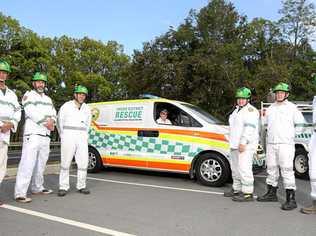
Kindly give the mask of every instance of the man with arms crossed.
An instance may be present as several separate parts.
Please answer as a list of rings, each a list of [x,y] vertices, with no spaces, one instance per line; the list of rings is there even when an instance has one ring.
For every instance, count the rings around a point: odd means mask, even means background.
[[[32,194],[49,194],[53,192],[51,189],[47,189],[43,186],[44,182],[44,173],[50,150],[50,133],[55,129],[56,115],[56,111],[50,98],[44,93],[47,82],[47,76],[38,72],[33,75],[32,82],[33,90],[26,92],[22,99],[22,103],[25,114],[25,121],[22,154],[18,169],[15,188],[15,198],[17,202],[23,203],[27,203],[33,200],[27,196],[27,191],[32,179],[31,188]]]

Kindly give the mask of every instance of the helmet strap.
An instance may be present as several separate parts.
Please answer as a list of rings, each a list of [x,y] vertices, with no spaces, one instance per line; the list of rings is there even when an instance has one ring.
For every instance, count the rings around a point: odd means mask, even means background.
[[[6,88],[5,81],[6,80],[0,80],[0,89],[5,89]]]
[[[249,103],[250,99],[251,98],[247,98],[246,101],[245,105],[241,106],[237,104],[237,106],[239,107],[239,111],[241,109]]]
[[[3,81],[1,78],[0,83],[3,84],[3,86],[5,86],[5,82],[8,78],[8,74],[5,80],[4,78]],[[1,86],[1,85],[0,84],[0,86]]]
[[[79,109],[81,108],[81,106],[84,102],[84,100],[81,104],[79,101],[76,95],[76,92],[74,95],[74,100]]]
[[[289,95],[289,93],[287,91],[285,96],[284,96],[283,100],[279,101],[276,102],[281,103],[288,99]]]

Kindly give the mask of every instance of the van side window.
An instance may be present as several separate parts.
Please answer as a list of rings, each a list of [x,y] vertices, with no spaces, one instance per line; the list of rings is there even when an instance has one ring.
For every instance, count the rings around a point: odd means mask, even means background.
[[[161,125],[171,125],[175,126],[192,127],[201,127],[203,126],[190,115],[178,107],[172,104],[164,102],[156,102],[154,106],[154,112],[153,117],[156,122],[157,123]],[[161,112],[164,112],[162,111],[167,111],[167,119],[171,122],[165,122],[163,123],[159,122],[161,117]]]

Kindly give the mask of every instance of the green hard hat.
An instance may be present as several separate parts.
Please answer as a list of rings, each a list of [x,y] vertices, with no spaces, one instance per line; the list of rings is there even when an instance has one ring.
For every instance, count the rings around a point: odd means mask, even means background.
[[[12,72],[11,71],[11,69],[9,63],[5,62],[7,61],[1,60],[0,63],[0,71],[6,71],[8,73]]]
[[[273,91],[274,93],[278,91],[280,91],[289,92],[290,90],[290,86],[287,84],[282,82],[278,84],[273,88]]]
[[[74,93],[83,93],[87,95],[88,95],[88,89],[84,86],[80,85],[76,85],[78,86],[75,86]]]
[[[47,76],[38,72],[36,72],[33,77],[32,80],[33,81],[42,81],[47,82]]]
[[[251,97],[251,91],[250,89],[246,87],[242,87],[242,88],[237,89],[235,97],[235,98],[239,99],[237,98],[242,98],[247,99]]]

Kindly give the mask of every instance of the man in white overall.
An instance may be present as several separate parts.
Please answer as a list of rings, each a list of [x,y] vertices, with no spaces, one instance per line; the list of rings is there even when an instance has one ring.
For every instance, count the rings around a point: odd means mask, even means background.
[[[20,105],[18,102],[16,94],[11,90],[7,87],[5,83],[11,71],[10,65],[5,61],[0,61],[0,184],[1,184],[6,172],[7,163],[8,155],[8,147],[10,140],[10,135],[11,131],[16,132],[18,124],[20,120],[21,116],[21,110]],[[2,201],[0,201],[0,205],[3,205]]]
[[[89,106],[84,102],[88,93],[88,91],[86,87],[79,85],[74,88],[74,100],[69,101],[62,105],[58,114],[58,128],[61,139],[61,165],[59,181],[59,187],[58,196],[65,196],[70,187],[69,184],[69,169],[74,156],[78,168],[77,171],[77,183],[76,187],[79,193],[88,194],[91,192],[86,188],[86,181],[88,162],[88,136],[91,120],[91,112]]]
[[[232,197],[232,200],[242,202],[253,201],[254,179],[252,170],[253,156],[257,149],[259,137],[258,127],[259,123],[259,113],[257,109],[248,102],[250,102],[251,92],[249,88],[243,87],[237,90],[235,98],[237,99],[237,104],[236,108],[230,116],[229,119],[229,138],[231,158],[231,162],[230,162],[232,173],[233,182],[232,191],[224,193],[224,197]]]
[[[311,187],[311,191],[310,195],[311,195],[312,202],[311,206],[305,207],[301,209],[301,212],[305,214],[316,214],[316,132],[316,126],[315,128],[316,120],[316,96],[314,96],[313,103],[313,119],[314,131],[309,144],[309,174]]]
[[[23,97],[22,102],[25,114],[25,121],[22,154],[17,173],[15,189],[15,198],[17,202],[26,203],[30,202],[33,200],[27,197],[27,191],[32,179],[31,188],[32,194],[48,194],[52,193],[52,190],[44,188],[44,173],[50,150],[50,134],[54,129],[56,121],[56,111],[51,100],[44,92],[47,81],[47,76],[37,72],[32,79],[33,90],[26,92]]]
[[[295,146],[294,139],[296,131],[300,129],[302,130],[305,124],[305,120],[302,114],[295,105],[287,100],[290,91],[288,83],[278,83],[273,90],[275,94],[275,101],[267,110],[264,117],[265,124],[267,124],[267,156],[266,160],[267,166],[267,171],[268,175],[266,180],[267,186],[267,193],[257,199],[260,202],[278,202],[277,193],[277,189],[279,176],[279,169],[281,170],[281,174],[283,178],[283,183],[286,190],[286,202],[282,204],[281,209],[284,210],[291,210],[296,208],[297,206],[295,198],[295,192],[296,188],[295,179],[293,168],[293,162],[295,151]]]

